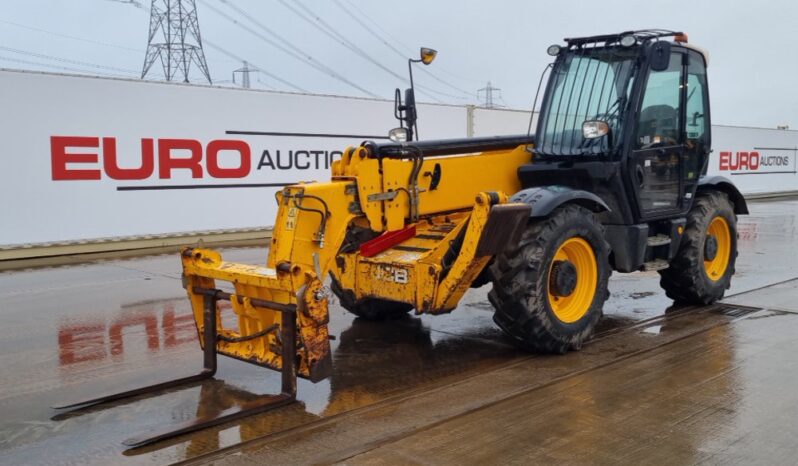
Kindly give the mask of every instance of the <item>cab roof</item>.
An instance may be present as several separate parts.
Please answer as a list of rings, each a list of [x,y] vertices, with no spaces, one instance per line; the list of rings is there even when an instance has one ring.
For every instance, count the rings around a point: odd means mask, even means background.
[[[565,38],[564,41],[568,44],[568,48],[575,47],[581,47],[585,45],[602,46],[619,45],[622,37],[633,35],[640,44],[651,40],[659,40],[660,38],[673,37],[675,42],[679,45],[694,50],[703,56],[708,67],[709,59],[708,52],[704,49],[687,42],[687,36],[684,32],[661,29],[645,29],[628,31],[619,33],[580,37],[570,38]]]
[[[592,44],[604,43],[604,45],[611,45],[619,42],[622,37],[633,35],[639,42],[643,42],[654,39],[658,39],[663,37],[680,36],[686,36],[683,32],[674,31],[662,29],[643,29],[645,30],[627,31],[614,34],[610,34],[572,38],[566,38],[564,39],[569,46],[575,45]]]

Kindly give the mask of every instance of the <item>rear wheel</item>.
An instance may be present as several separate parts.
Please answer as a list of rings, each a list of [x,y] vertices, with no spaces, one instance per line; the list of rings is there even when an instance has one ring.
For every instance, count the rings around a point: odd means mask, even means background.
[[[357,301],[354,294],[351,290],[345,290],[333,276],[331,282],[331,290],[339,299],[341,306],[348,311],[364,319],[376,321],[397,319],[405,315],[413,309],[413,305],[375,298],[365,298]]]
[[[567,205],[557,209],[547,218],[531,222],[527,227],[517,248],[498,255],[490,269],[494,286],[488,297],[496,309],[494,320],[518,345],[533,351],[563,353],[571,349],[578,349],[591,336],[602,313],[603,304],[608,295],[607,285],[610,269],[607,258],[609,251],[603,236],[603,228],[591,211],[576,205]]]
[[[736,218],[732,204],[726,194],[718,191],[712,191],[698,195],[688,215],[686,226],[681,239],[679,249],[668,268],[660,271],[661,279],[660,284],[670,298],[679,303],[704,305],[712,303],[722,298],[731,281],[737,256],[737,241]]]

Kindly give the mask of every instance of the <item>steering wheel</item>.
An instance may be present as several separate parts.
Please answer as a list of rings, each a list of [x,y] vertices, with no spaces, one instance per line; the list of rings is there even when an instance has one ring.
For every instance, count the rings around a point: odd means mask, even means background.
[[[676,141],[674,138],[658,136],[655,136],[655,138],[659,137],[658,141],[643,145],[639,150],[644,150],[661,148],[668,147],[676,145]]]

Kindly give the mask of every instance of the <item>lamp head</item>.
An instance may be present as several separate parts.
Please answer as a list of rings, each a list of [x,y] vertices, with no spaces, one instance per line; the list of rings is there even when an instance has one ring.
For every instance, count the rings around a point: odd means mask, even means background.
[[[430,48],[422,47],[420,50],[420,61],[425,65],[429,65],[435,58],[437,54],[436,50]]]

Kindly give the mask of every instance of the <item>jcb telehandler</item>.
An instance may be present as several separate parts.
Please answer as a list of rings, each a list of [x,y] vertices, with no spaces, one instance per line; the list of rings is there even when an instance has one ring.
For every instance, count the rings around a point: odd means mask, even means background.
[[[332,371],[328,329],[328,302],[333,292],[345,309],[365,319],[386,319],[410,312],[436,314],[452,312],[467,289],[492,282],[489,298],[495,309],[494,321],[520,346],[534,351],[560,353],[581,348],[601,318],[610,272],[659,271],[666,295],[680,302],[707,304],[720,299],[729,286],[736,259],[736,215],[748,213],[745,199],[729,180],[705,176],[711,143],[706,53],[688,44],[685,34],[657,29],[569,39],[547,50],[554,57],[539,113],[536,135],[449,140],[367,143],[347,148],[333,167],[330,182],[290,185],[276,194],[279,209],[265,267],[225,262],[217,251],[190,247],[182,250],[183,283],[191,302],[205,356],[205,370],[196,376],[80,403],[86,406],[214,376],[217,353],[283,372],[282,393],[244,409],[234,408],[211,419],[199,419],[179,428],[126,441],[127,445],[140,445],[290,403],[296,396],[296,375],[318,382]],[[222,326],[217,300],[230,300],[237,325]],[[397,138],[413,129],[412,93],[402,106],[406,127],[393,132]]]

